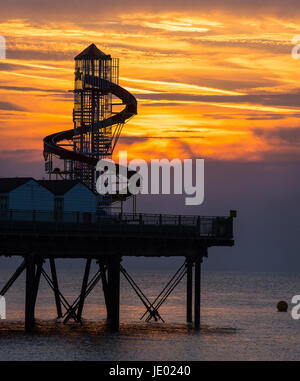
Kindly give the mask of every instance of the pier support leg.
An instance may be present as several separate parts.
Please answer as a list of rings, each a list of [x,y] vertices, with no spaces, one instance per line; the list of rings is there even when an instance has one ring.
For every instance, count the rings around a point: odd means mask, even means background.
[[[109,319],[108,323],[111,331],[116,332],[119,330],[119,321],[120,299],[120,259],[116,258],[108,262],[108,283],[109,305]]]
[[[79,302],[77,314],[78,319],[81,320],[82,314],[85,298],[85,296],[87,288],[89,275],[90,271],[91,264],[91,260],[89,257],[86,262],[85,270],[84,275]]]
[[[35,278],[35,283],[34,298],[33,302],[34,304],[34,308],[35,308],[38,292],[40,282],[41,272],[42,274],[43,263],[43,259],[39,260],[36,267]]]
[[[187,301],[186,308],[186,321],[189,323],[193,322],[192,321],[192,298],[193,290],[192,286],[193,274],[193,262],[191,258],[187,258],[186,260],[187,274],[187,288],[186,303]]]
[[[55,262],[54,258],[49,258],[50,264],[51,273],[52,277],[53,287],[55,298],[56,305],[57,311],[57,318],[62,318],[63,315],[62,312],[61,302],[59,292],[57,276]]]
[[[195,329],[200,329],[200,314],[201,294],[201,265],[202,259],[198,258],[195,261],[195,297],[194,314]]]
[[[33,258],[27,258],[26,261],[26,284],[25,307],[25,332],[28,333],[32,331],[34,327],[34,318],[35,296],[35,291],[36,293],[35,284],[35,264]]]
[[[111,314],[111,310],[109,302],[109,295],[108,284],[106,274],[106,269],[105,267],[101,262],[99,266],[100,267],[100,271],[102,283],[102,286],[104,297],[106,307],[107,315],[107,322],[109,322]]]

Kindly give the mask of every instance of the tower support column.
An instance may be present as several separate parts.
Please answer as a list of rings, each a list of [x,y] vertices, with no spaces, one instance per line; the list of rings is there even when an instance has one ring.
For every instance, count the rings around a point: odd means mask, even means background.
[[[104,297],[106,307],[107,315],[107,322],[109,322],[111,313],[110,303],[109,293],[107,277],[106,275],[107,273],[106,269],[107,270],[106,266],[102,263],[99,264],[101,277],[102,282],[102,286]]]
[[[34,259],[33,257],[30,257],[26,258],[26,284],[25,293],[26,291],[25,298],[25,332],[28,333],[32,331],[34,327],[35,319],[34,320],[35,298],[36,293],[35,284],[35,266]]]
[[[83,309],[85,300],[85,296],[87,288],[90,271],[91,263],[91,258],[87,258],[86,263],[84,275],[82,285],[79,302],[77,314],[78,319],[81,320],[82,316]]]
[[[108,306],[109,304],[108,319],[108,324],[112,332],[117,332],[119,329],[119,322],[120,300],[120,257],[112,258],[108,263],[108,295],[109,301]]]
[[[34,302],[34,308],[35,308],[38,292],[40,281],[42,271],[43,267],[43,263],[44,263],[43,259],[39,259],[37,262],[36,266],[35,279],[35,286],[33,304]]]
[[[186,321],[189,323],[193,322],[192,321],[192,299],[193,289],[192,285],[193,279],[193,262],[192,258],[188,257],[186,258],[187,276],[187,287],[186,292],[187,290],[186,301]]]
[[[53,285],[54,292],[56,305],[57,311],[57,318],[62,318],[63,315],[62,312],[61,302],[59,292],[58,282],[56,269],[55,262],[54,258],[49,258],[50,264],[51,273]]]
[[[197,258],[195,261],[195,290],[194,319],[195,327],[196,329],[200,329],[200,316],[201,296],[201,268],[202,258]]]

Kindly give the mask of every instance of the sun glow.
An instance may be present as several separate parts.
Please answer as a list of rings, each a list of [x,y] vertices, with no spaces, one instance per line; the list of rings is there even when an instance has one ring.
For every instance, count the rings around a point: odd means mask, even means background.
[[[104,52],[120,58],[120,84],[134,94],[138,100],[138,115],[125,126],[123,132],[128,139],[120,140],[119,144],[124,150],[130,139],[131,154],[147,157],[199,155],[214,158],[224,158],[230,160],[263,160],[265,156],[280,155],[286,156],[287,149],[293,156],[296,151],[292,140],[287,148],[282,140],[270,138],[273,129],[298,128],[299,124],[298,90],[300,86],[299,63],[290,56],[291,39],[297,32],[297,20],[274,17],[250,17],[236,18],[227,13],[214,14],[208,12],[204,18],[195,12],[154,14],[139,11],[128,14],[125,10],[113,18],[105,15],[99,20],[84,24],[75,21],[51,20],[37,22],[28,18],[8,19],[0,24],[0,33],[7,38],[7,60],[0,60],[0,125],[1,131],[0,150],[28,148],[41,151],[42,138],[49,133],[72,128],[73,97],[69,91],[74,87],[74,56],[93,41]]]

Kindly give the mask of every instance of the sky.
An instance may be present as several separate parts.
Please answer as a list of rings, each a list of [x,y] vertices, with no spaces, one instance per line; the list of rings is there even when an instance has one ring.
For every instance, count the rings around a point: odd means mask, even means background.
[[[126,149],[130,158],[205,158],[206,193],[204,205],[194,209],[185,207],[182,199],[162,197],[153,201],[142,199],[139,204],[145,211],[161,210],[167,213],[206,214],[228,214],[230,209],[237,209],[236,230],[236,245],[234,249],[225,249],[227,261],[220,255],[213,255],[212,268],[273,269],[293,270],[300,265],[297,254],[300,248],[296,239],[299,198],[298,172],[300,135],[299,111],[300,81],[299,71],[300,61],[292,57],[293,37],[300,34],[298,16],[300,3],[293,0],[237,1],[203,0],[187,1],[110,1],[88,0],[84,1],[56,0],[49,2],[12,0],[4,3],[0,0],[0,34],[6,38],[7,49],[6,60],[0,60],[0,176],[43,176],[42,138],[48,134],[72,128],[73,95],[69,92],[74,86],[74,56],[91,43],[95,43],[102,51],[120,59],[120,84],[134,94],[138,101],[138,115],[125,125],[116,151]]]

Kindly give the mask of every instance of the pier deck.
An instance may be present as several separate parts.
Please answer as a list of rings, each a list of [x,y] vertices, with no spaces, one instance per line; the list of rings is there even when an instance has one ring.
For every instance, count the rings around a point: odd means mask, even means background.
[[[187,321],[192,322],[192,301],[194,300],[194,323],[196,328],[200,328],[200,295],[201,265],[203,258],[208,255],[208,248],[214,246],[233,246],[233,217],[215,217],[138,214],[101,215],[94,213],[66,213],[55,215],[48,212],[10,210],[0,214],[0,256],[19,256],[24,258],[23,262],[1,290],[0,295],[4,295],[23,271],[26,269],[25,331],[30,332],[34,327],[34,312],[41,274],[43,275],[54,292],[58,318],[62,316],[62,305],[66,309],[64,322],[72,318],[80,323],[85,297],[101,278],[106,306],[108,324],[113,331],[117,331],[119,327],[120,272],[124,275],[143,302],[150,317],[159,318],[158,310],[144,295],[126,271],[121,265],[122,257],[127,256],[161,257],[180,256],[185,258],[185,264],[181,266],[182,269],[174,283],[174,288],[186,274],[187,276]],[[86,264],[79,301],[74,307],[66,301],[59,289],[55,265],[55,258],[86,258]],[[90,265],[95,258],[99,267],[99,272],[96,276],[96,282],[89,281]],[[51,270],[51,278],[43,268],[43,263],[49,259]],[[195,268],[194,299],[193,295],[193,267]]]
[[[89,213],[64,213],[60,218],[50,217],[46,212],[10,211],[0,217],[0,255],[9,256],[19,255],[24,256],[28,253],[36,252],[40,256],[44,258],[51,257],[67,258],[86,257],[96,258],[116,253],[123,256],[176,256],[197,255],[198,247],[225,246],[230,246],[234,245],[233,236],[233,217],[211,217],[141,214],[128,214],[105,216]]]

